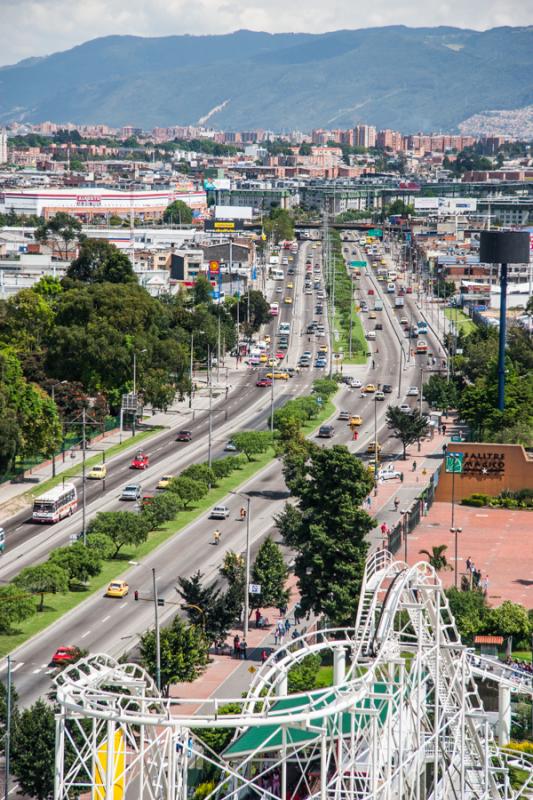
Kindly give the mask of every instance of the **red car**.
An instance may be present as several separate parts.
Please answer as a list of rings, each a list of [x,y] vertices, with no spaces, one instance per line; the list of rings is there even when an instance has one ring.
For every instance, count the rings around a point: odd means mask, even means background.
[[[373,288],[369,288],[368,291],[368,295],[374,295],[374,290]]]
[[[413,290],[411,286],[407,287],[406,292],[408,294],[412,294]]]
[[[272,380],[269,378],[260,378],[256,383],[257,388],[258,387],[268,387],[272,385]]]
[[[276,352],[275,355],[276,359],[281,360],[285,357],[286,353],[281,351],[280,352]]]
[[[80,656],[80,650],[75,646],[64,646],[58,648],[51,659],[51,664],[55,666],[61,666],[74,663]]]
[[[149,459],[148,455],[142,452],[138,452],[134,457],[131,462],[131,468],[141,470],[148,468],[149,464]]]
[[[180,431],[179,431],[176,437],[176,441],[185,442],[190,442],[192,439],[192,432],[188,430],[182,430]]]

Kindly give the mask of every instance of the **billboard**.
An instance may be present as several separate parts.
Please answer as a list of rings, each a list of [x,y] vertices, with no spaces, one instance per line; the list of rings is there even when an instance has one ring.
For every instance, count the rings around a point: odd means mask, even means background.
[[[253,211],[252,207],[240,206],[216,205],[215,210],[215,218],[218,219],[229,220],[234,219],[247,220],[251,220],[253,216]]]
[[[228,220],[216,219],[214,220],[205,220],[204,225],[204,230],[207,231],[223,233],[230,233],[243,230],[244,226],[243,220]]]
[[[418,197],[414,199],[414,205],[415,211],[428,212],[436,212],[443,215],[450,214],[465,214],[475,212],[477,208],[477,200],[473,198],[437,197]]]

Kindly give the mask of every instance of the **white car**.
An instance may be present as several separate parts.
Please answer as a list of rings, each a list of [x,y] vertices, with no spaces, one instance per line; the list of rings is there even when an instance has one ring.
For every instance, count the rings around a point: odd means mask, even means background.
[[[237,450],[237,448],[235,444],[231,441],[229,441],[226,445],[224,449],[226,451],[232,452],[236,452]]]
[[[210,514],[210,519],[222,519],[224,520],[228,518],[230,514],[230,511],[228,507],[224,505],[215,505],[212,510]]]
[[[367,341],[368,340],[375,340],[376,338],[376,332],[374,331],[368,331],[366,334]]]
[[[360,388],[362,387],[362,383],[361,380],[353,378],[350,382],[350,386],[353,388]]]
[[[402,473],[398,470],[392,465],[389,465],[379,470],[378,475],[378,480],[387,480],[397,478],[401,478]]]
[[[410,386],[407,392],[407,396],[413,396],[417,397],[419,395],[419,391],[417,387],[415,386]]]
[[[411,413],[412,411],[411,407],[406,403],[399,405],[399,407],[400,411],[404,413]]]
[[[384,401],[385,399],[385,395],[383,391],[377,391],[374,396],[374,399],[377,401]]]

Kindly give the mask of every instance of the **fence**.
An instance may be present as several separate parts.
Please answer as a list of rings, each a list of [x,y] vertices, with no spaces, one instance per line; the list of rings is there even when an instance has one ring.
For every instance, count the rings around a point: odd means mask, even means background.
[[[438,481],[439,467],[431,476],[428,484],[410,505],[403,515],[401,520],[389,531],[387,547],[392,554],[396,554],[407,536],[410,533],[418,526],[422,517],[426,515],[434,501],[436,488]]]

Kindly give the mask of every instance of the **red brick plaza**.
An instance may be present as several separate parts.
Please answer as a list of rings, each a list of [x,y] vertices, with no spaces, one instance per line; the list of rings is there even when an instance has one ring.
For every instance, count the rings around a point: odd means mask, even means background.
[[[469,556],[482,574],[482,579],[488,575],[488,603],[495,606],[507,600],[522,604],[527,609],[533,608],[533,511],[484,508],[473,508],[456,504],[454,525],[463,529],[458,535],[458,580],[460,585],[461,574],[466,573],[466,560]],[[450,533],[451,519],[451,503],[436,502],[414,531],[408,535],[408,561],[411,565],[425,558],[418,553],[421,548],[431,551],[433,546],[447,545],[446,555],[450,565],[454,567],[454,534]],[[454,570],[440,571],[440,577],[446,587],[454,584]],[[403,545],[396,557],[403,558]]]

